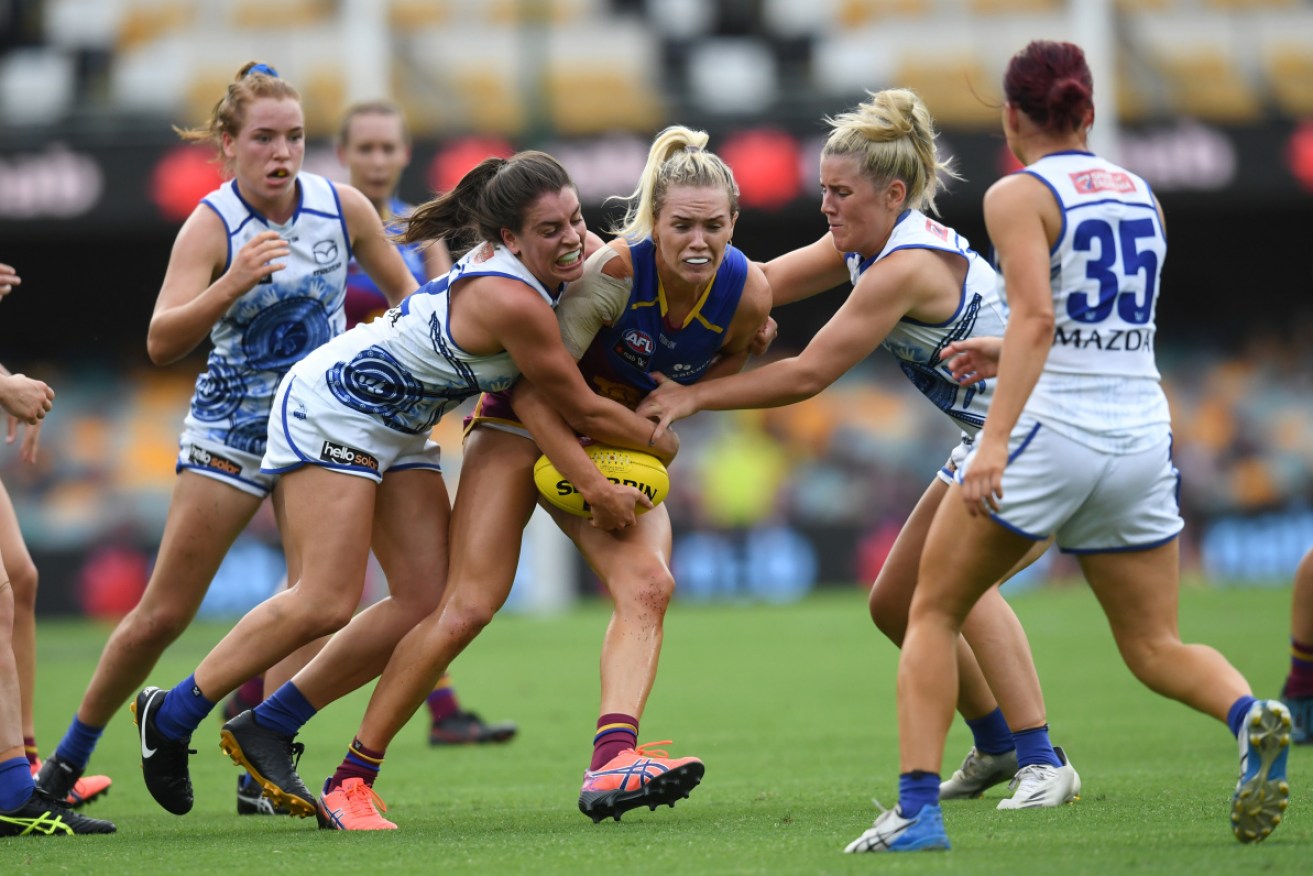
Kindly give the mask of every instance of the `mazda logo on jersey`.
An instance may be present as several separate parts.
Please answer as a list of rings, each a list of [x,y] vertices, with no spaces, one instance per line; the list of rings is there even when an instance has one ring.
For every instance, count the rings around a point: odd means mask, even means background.
[[[333,262],[338,257],[338,247],[336,242],[332,240],[323,240],[314,244],[312,252],[317,263],[323,265]]]

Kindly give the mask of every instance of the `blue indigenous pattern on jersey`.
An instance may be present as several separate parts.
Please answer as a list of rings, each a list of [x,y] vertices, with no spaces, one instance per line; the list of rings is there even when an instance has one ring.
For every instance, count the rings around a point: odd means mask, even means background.
[[[717,358],[738,305],[748,274],[749,261],[743,253],[730,245],[713,280],[680,326],[671,324],[667,316],[667,303],[657,275],[654,244],[649,238],[629,246],[633,267],[633,286],[627,307],[616,323],[600,330],[579,363],[586,380],[598,393],[633,408],[656,384],[651,375],[654,370],[682,384],[694,383]]]
[[[495,392],[508,389],[520,374],[508,351],[487,355],[466,352],[451,335],[448,317],[452,287],[466,279],[492,276],[527,284],[553,309],[560,291],[549,292],[518,259],[503,247],[484,243],[467,254],[445,275],[421,287],[377,320],[359,325],[315,351],[293,369],[293,374],[313,384],[322,379],[332,397],[343,406],[368,415],[390,429],[409,434],[425,434],[450,408],[480,391]]]
[[[347,328],[369,321],[386,311],[390,306],[385,295],[354,258],[348,263],[345,305]],[[421,286],[429,280],[423,253],[419,244],[397,244],[397,248],[408,269]],[[413,208],[399,199],[393,198],[390,203],[390,211],[395,218],[405,217]],[[395,220],[385,228],[390,236],[401,230],[401,223]]]
[[[881,251],[865,259],[859,252],[845,255],[852,282],[856,285],[864,273],[883,259],[903,250],[927,250],[946,253],[962,258],[967,266],[956,312],[943,323],[932,324],[905,316],[891,329],[881,344],[896,357],[903,372],[917,389],[933,404],[956,422],[967,434],[974,435],[983,424],[992,394],[992,381],[982,381],[970,387],[961,387],[941,359],[943,351],[952,342],[978,336],[1001,336],[1005,328],[1005,308],[997,293],[998,277],[989,264],[970,248],[968,241],[954,230],[915,210],[909,209],[900,216]]]
[[[292,365],[342,331],[344,321],[342,307],[350,240],[335,188],[323,177],[303,172],[297,176],[298,204],[291,218],[283,225],[274,224],[245,201],[234,181],[226,183],[202,201],[221,219],[228,233],[228,267],[237,253],[257,235],[273,229],[286,241],[290,250],[280,269],[261,280],[231,304],[209,333],[213,345],[204,374],[199,375],[186,423],[187,428],[232,448],[258,455],[264,452],[270,406],[279,381]]]

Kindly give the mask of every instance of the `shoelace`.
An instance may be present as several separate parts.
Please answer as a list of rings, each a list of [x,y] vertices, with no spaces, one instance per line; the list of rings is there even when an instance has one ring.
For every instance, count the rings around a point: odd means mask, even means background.
[[[365,817],[387,811],[386,804],[373,788],[362,780],[357,784],[353,783],[351,787],[342,787],[343,794],[346,798],[349,811],[354,817]]]
[[[1008,790],[1012,792],[1022,785],[1028,782],[1033,785],[1043,781],[1046,777],[1044,773],[1045,764],[1035,764],[1022,768],[1009,783]],[[1033,787],[1027,790],[1033,793]],[[1057,769],[1052,767],[1048,769]]]
[[[654,746],[672,745],[674,740],[662,740],[660,741],[650,742],[636,745],[634,750],[637,755],[644,757],[670,758],[668,750],[656,748]]]

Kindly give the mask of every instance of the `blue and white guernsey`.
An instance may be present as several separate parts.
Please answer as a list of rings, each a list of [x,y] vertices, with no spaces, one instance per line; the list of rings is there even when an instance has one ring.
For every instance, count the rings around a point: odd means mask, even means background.
[[[526,283],[554,309],[559,293],[551,294],[518,259],[502,246],[484,243],[465,255],[447,275],[426,284],[375,321],[359,325],[313,353],[294,370],[316,384],[321,378],[334,399],[350,409],[367,414],[390,429],[407,434],[425,434],[453,406],[482,391],[495,392],[510,389],[520,372],[508,352],[478,356],[462,349],[451,336],[449,323],[450,287],[458,281],[483,276],[499,276]]]
[[[327,179],[304,171],[297,176],[299,203],[287,225],[275,225],[245,202],[232,180],[202,199],[220,218],[229,232],[226,271],[236,253],[256,235],[272,229],[289,242],[290,253],[282,270],[273,273],[236,300],[209,333],[213,346],[205,371],[198,378],[186,422],[187,429],[246,453],[263,455],[272,399],[284,374],[308,353],[344,330],[343,304],[350,240],[337,192]]]
[[[1005,330],[1006,310],[998,295],[998,278],[992,267],[969,247],[968,241],[952,229],[937,222],[918,210],[907,210],[899,217],[884,248],[875,256],[864,260],[859,253],[847,253],[846,259],[854,287],[867,269],[895,252],[908,249],[926,249],[960,255],[968,264],[957,311],[946,321],[938,324],[926,323],[904,316],[881,343],[898,359],[903,371],[916,387],[970,436],[974,436],[983,424],[992,394],[992,382],[984,381],[970,387],[959,386],[941,360],[942,351],[950,343],[975,336],[1001,336]]]
[[[1051,249],[1051,278],[1056,332],[1043,372],[1026,406],[1026,413],[1063,435],[1099,450],[1114,453],[1136,452],[1158,440],[1171,418],[1154,357],[1155,316],[1160,274],[1166,251],[1165,235],[1151,190],[1143,179],[1089,152],[1052,153],[1020,171],[1038,178],[1050,189],[1063,213],[1061,235]]]

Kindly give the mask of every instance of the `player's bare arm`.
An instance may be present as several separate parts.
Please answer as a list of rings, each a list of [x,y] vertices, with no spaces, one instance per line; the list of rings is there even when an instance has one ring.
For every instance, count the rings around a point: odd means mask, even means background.
[[[199,205],[184,225],[176,239],[148,330],[147,347],[151,360],[158,365],[169,364],[182,358],[198,346],[232,304],[265,277],[283,269],[285,258],[291,253],[288,245],[276,232],[267,231],[255,236],[232,257],[232,263],[224,270],[227,255],[227,231],[219,217],[205,205]]]
[[[777,307],[825,292],[849,281],[849,273],[842,254],[836,247],[832,237],[828,232],[825,236],[810,244],[777,257],[761,265],[772,292],[773,306]]]
[[[512,357],[523,375],[530,380],[575,431],[606,443],[652,452],[668,464],[678,450],[678,439],[664,439],[652,444],[652,425],[624,406],[596,394],[587,386],[574,360],[561,341],[559,327],[553,312],[543,305],[537,293],[520,283],[495,281],[480,288],[479,317],[487,335],[495,338]]]

